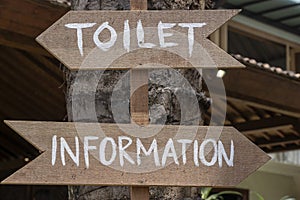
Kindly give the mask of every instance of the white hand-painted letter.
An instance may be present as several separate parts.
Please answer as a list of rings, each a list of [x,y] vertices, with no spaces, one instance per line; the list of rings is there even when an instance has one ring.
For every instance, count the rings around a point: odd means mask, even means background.
[[[113,138],[109,137],[104,138],[102,141],[101,140],[99,151],[99,155],[100,161],[102,164],[107,166],[112,164],[115,159],[117,154],[116,150],[117,146]],[[110,160],[107,161],[105,155],[106,157],[106,150],[105,152],[106,148],[107,142],[110,142],[112,146],[112,151]]]
[[[216,162],[218,157],[217,153],[218,149],[217,148],[217,142],[215,140],[211,139],[206,139],[201,143],[199,151],[199,158],[201,162],[202,163],[206,166],[213,166]],[[208,143],[212,143],[213,147],[212,154],[213,152],[213,154],[212,158],[210,162],[207,161],[205,157],[207,153],[209,152],[205,151],[205,148]]]
[[[162,166],[165,166],[166,165],[166,161],[168,157],[173,157],[174,161],[178,166],[179,164],[177,156],[174,145],[173,140],[170,138],[165,146],[165,147],[162,158]]]
[[[65,159],[65,149],[69,155],[76,165],[79,166],[79,141],[77,135],[75,138],[76,154],[75,156],[72,151],[66,141],[63,137],[60,138],[61,148],[60,147],[61,153],[61,157],[62,163],[65,167],[66,164]]]
[[[191,144],[192,142],[192,140],[186,139],[179,139],[181,140],[177,140],[177,142],[182,144],[182,155],[183,163],[185,166],[186,162],[186,146],[187,144]]]
[[[232,140],[231,140],[230,157],[229,159],[225,151],[223,143],[219,140],[218,143],[218,161],[220,169],[222,167],[222,163],[223,159],[222,159],[223,157],[228,166],[233,167],[234,163],[233,160],[234,162],[234,145]]]
[[[184,28],[188,28],[188,35],[189,51],[189,56],[191,57],[192,55],[194,43],[194,28],[200,28],[206,25],[206,23],[179,23],[178,25]]]
[[[57,145],[57,137],[55,134],[52,138],[52,166],[55,165],[56,159]]]
[[[128,53],[130,50],[130,33],[129,20],[125,20],[124,23],[124,27],[123,40],[123,44],[124,48]]]
[[[141,20],[139,20],[137,24],[137,34],[138,46],[142,48],[152,48],[157,45],[150,43],[145,43],[144,35],[144,31],[143,26]]]
[[[135,164],[134,160],[133,160],[125,150],[126,149],[132,144],[132,139],[128,137],[124,136],[119,136],[118,139],[119,153],[120,161],[120,165],[123,166],[124,166],[124,158],[128,160],[131,164]],[[123,140],[127,140],[128,142],[124,147],[123,145]]]
[[[173,23],[163,23],[160,21],[158,25],[158,35],[159,39],[160,47],[164,48],[169,47],[178,46],[178,44],[176,43],[170,43],[172,42],[166,43],[165,41],[165,37],[169,37],[173,35],[173,33],[164,33],[163,29],[169,29],[175,26],[177,24]]]
[[[140,165],[141,165],[141,149],[146,156],[150,156],[153,150],[154,154],[154,158],[155,164],[156,166],[160,166],[158,151],[157,143],[156,139],[153,140],[150,147],[149,146],[149,150],[147,151],[139,138],[137,138],[136,146],[137,150],[137,164]]]
[[[84,139],[84,155],[86,168],[89,168],[89,155],[88,151],[91,150],[95,150],[96,148],[96,146],[90,146],[89,144],[89,140],[96,140],[99,138],[95,136],[85,136]]]
[[[73,29],[77,29],[77,42],[78,48],[80,52],[81,56],[83,56],[83,44],[82,29],[84,28],[88,28],[92,27],[97,23],[72,23],[68,24],[65,24],[65,27]]]
[[[104,51],[108,51],[110,47],[112,47],[115,43],[117,39],[117,34],[114,28],[110,26],[108,22],[106,22],[104,23],[98,27],[98,28],[94,33],[93,38],[94,42],[97,46],[99,48],[103,50]],[[108,29],[110,32],[110,40],[104,43],[99,40],[99,36],[100,34],[104,29]]]

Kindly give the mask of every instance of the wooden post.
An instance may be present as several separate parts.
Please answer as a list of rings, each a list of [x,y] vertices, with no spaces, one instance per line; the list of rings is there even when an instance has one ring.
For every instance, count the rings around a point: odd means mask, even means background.
[[[220,46],[223,50],[227,52],[228,50],[228,25],[227,23],[223,25],[220,29],[221,29],[220,32],[221,33],[220,36]]]
[[[296,52],[294,48],[291,48],[290,53],[290,70],[296,72]]]
[[[210,35],[210,40],[214,42],[217,46],[220,46],[220,31],[218,28],[214,33]]]
[[[286,68],[287,70],[291,70],[291,64],[290,66],[291,62],[291,51],[289,50],[291,50],[289,45],[287,43],[286,48]]]
[[[130,85],[131,95],[130,102],[131,116],[131,120],[139,125],[146,125],[149,123],[148,104],[148,69],[131,69],[130,72]],[[131,195],[131,200],[149,200],[149,187],[131,187],[130,193]],[[130,4],[131,10],[147,10],[147,0],[130,0]]]
[[[147,10],[147,0],[130,0],[130,4],[131,10]]]

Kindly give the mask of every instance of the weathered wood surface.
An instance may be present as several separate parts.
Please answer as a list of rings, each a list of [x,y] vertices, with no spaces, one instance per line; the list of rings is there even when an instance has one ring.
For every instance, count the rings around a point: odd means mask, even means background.
[[[147,0],[130,0],[130,6],[131,10],[147,10]]]
[[[232,127],[223,127],[222,133],[219,138],[220,127],[176,126],[163,126],[162,130],[156,135],[148,138],[142,138],[140,130],[135,128],[131,125],[102,124],[94,123],[77,123],[14,121],[5,121],[8,125],[43,153],[24,167],[2,182],[6,184],[40,184],[95,185],[123,185],[146,186],[151,185],[174,186],[235,186],[253,172],[269,160],[269,156],[252,143],[245,137]],[[96,159],[99,155],[99,142],[101,142],[101,128],[105,136],[102,137],[113,137],[118,146],[118,136],[127,136],[132,138],[132,144],[126,150],[133,159],[134,164],[130,164],[128,160],[124,158],[124,164],[122,168],[118,149],[116,157],[111,165],[105,166]],[[137,137],[126,135],[122,130],[126,129],[129,133],[139,137],[146,149],[150,147],[154,138],[157,140],[158,152],[160,165],[155,164],[153,154],[149,156],[141,156],[141,164],[137,166],[136,148]],[[231,139],[234,146],[233,166],[229,166],[225,160],[218,157],[215,162],[212,161],[216,150],[220,152],[220,146],[216,149],[207,147],[212,147],[212,145],[207,145],[201,150],[202,143],[209,139],[216,140],[218,145],[221,140],[229,159],[232,149]],[[69,145],[71,150],[75,153],[75,136],[79,136],[79,160],[78,167],[65,151],[66,164],[63,167],[60,152],[61,147],[60,138],[63,137]],[[186,139],[197,140],[199,145],[199,167],[194,160],[195,148],[194,144],[187,145],[186,156],[186,164],[184,164],[183,153],[181,157],[182,145],[175,141],[179,139]],[[163,166],[162,153],[169,138],[173,139],[176,152],[178,156],[178,165],[174,163],[175,159],[168,154],[166,165]],[[89,141],[90,146],[96,146],[96,150],[89,150],[89,167],[87,167],[82,140],[86,136],[96,136],[100,139]],[[54,165],[51,166],[53,146],[52,139],[55,134],[57,137],[57,144],[56,159]],[[206,160],[212,164],[211,166],[205,164],[201,159],[201,151],[203,151]],[[110,144],[106,149],[108,153],[106,159],[110,159]],[[151,125],[147,130],[152,131],[159,126]],[[222,167],[220,167],[220,160],[222,160]],[[208,130],[212,131],[207,134]]]
[[[37,41],[70,69],[75,70],[80,68],[85,69],[103,69],[108,67],[113,69],[144,68],[163,68],[167,66],[175,68],[189,68],[193,67],[212,68],[219,67],[223,68],[244,66],[229,55],[206,38],[228,20],[239,12],[239,10],[211,10],[209,11],[70,11],[38,37]],[[112,27],[111,31],[97,29],[106,22]],[[169,28],[157,28],[160,21],[163,23],[172,23]],[[74,23],[85,23],[86,28],[74,28]],[[128,30],[124,32],[125,20],[128,20]],[[137,32],[137,24],[140,19],[142,24]],[[167,47],[170,43],[177,43],[177,46]],[[116,36],[115,41],[111,35],[115,30]],[[191,25],[197,27],[191,28],[187,27],[187,23]],[[144,35],[144,42],[140,36]],[[103,43],[109,47],[102,47]],[[141,33],[142,28],[145,34]],[[159,37],[159,30],[162,30]],[[130,37],[128,33],[130,30]]]
[[[131,187],[130,194],[131,200],[149,200],[149,187],[145,187],[135,186],[136,187]]]
[[[130,87],[131,95],[130,102],[131,122],[135,122],[139,125],[149,125],[149,109],[148,102],[149,104],[148,93],[148,85],[149,75],[147,69],[138,70],[140,69],[131,69],[130,74]],[[149,200],[149,187],[138,187],[132,186],[130,189],[130,194],[131,200]],[[147,0],[131,0],[130,3],[131,10],[147,10]]]

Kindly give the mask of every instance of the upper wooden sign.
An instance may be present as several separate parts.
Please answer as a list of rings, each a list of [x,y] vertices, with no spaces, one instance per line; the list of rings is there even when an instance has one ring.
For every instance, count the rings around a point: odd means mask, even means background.
[[[149,133],[161,128],[156,135],[146,138],[142,136],[140,130],[131,125],[125,125],[89,123],[34,122],[12,121],[5,121],[8,125],[42,152],[42,154],[2,182],[6,184],[47,184],[70,185],[126,185],[147,186],[151,185],[174,186],[235,186],[269,160],[269,156],[236,130],[230,127],[209,127],[187,126],[159,126],[151,125],[146,129]]]
[[[143,68],[163,68],[167,67],[180,68],[189,68],[193,67],[210,68],[221,67],[219,68],[238,67],[243,67],[243,65],[237,61],[206,38],[228,20],[239,12],[239,10],[216,10],[200,11],[196,11],[70,11],[38,37],[37,41],[71,70],[86,69],[103,69],[110,68],[114,69]]]

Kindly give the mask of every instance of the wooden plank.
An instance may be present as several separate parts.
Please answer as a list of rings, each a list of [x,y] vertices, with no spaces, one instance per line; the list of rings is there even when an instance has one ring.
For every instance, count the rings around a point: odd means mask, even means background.
[[[187,126],[161,126],[149,125],[146,131],[150,132],[162,128],[156,135],[148,138],[134,137],[141,135],[141,129],[131,125],[121,124],[77,123],[14,121],[6,121],[7,124],[33,145],[44,153],[2,182],[10,184],[48,184],[71,185],[122,185],[145,186],[153,185],[172,186],[233,186],[237,184],[269,160],[269,156],[252,143],[235,129],[231,127],[209,127]],[[138,164],[137,148],[138,140],[148,149],[153,143],[156,138],[158,156],[148,155],[141,155],[141,163]],[[61,145],[67,145],[75,155],[79,155],[78,162],[70,157]],[[182,144],[177,141],[181,139],[190,139],[192,143],[186,145],[186,151],[182,151]],[[103,140],[109,140],[114,140],[116,145],[103,146]],[[119,150],[124,148],[123,144],[129,146],[124,150]],[[78,145],[74,142],[78,136]],[[88,151],[84,157],[84,149]],[[65,165],[63,165],[63,157],[65,157]],[[124,152],[130,157],[124,157]],[[225,162],[225,153],[228,160]],[[62,142],[64,137],[66,143]],[[86,141],[84,146],[82,140]],[[115,149],[119,146],[118,151]]]
[[[70,11],[38,37],[37,41],[59,60],[72,70],[85,69],[103,69],[108,67],[112,69],[147,68],[162,68],[166,67],[181,68],[201,67],[206,68],[212,68],[219,67],[223,68],[236,67],[244,67],[238,62],[206,38],[224,23],[239,12],[239,10],[189,11],[171,11]],[[87,26],[84,28],[76,28],[76,26]],[[160,28],[164,26],[171,26],[171,28]],[[110,30],[101,31],[103,29],[109,28]],[[110,37],[112,32],[115,37]],[[172,34],[168,37],[164,34]],[[170,25],[164,23],[174,23]],[[109,24],[104,25],[105,21]],[[140,19],[141,23],[137,25]],[[127,24],[126,20],[128,20],[128,29]],[[194,27],[189,29],[188,26]]]
[[[272,117],[264,119],[249,121],[242,123],[234,124],[234,127],[240,131],[242,132],[247,131],[254,131],[261,132],[265,131],[270,130],[270,128],[274,129],[278,129],[277,130],[284,126],[291,125],[295,124],[297,121],[297,119],[295,118],[284,116],[274,116],[276,117]]]

